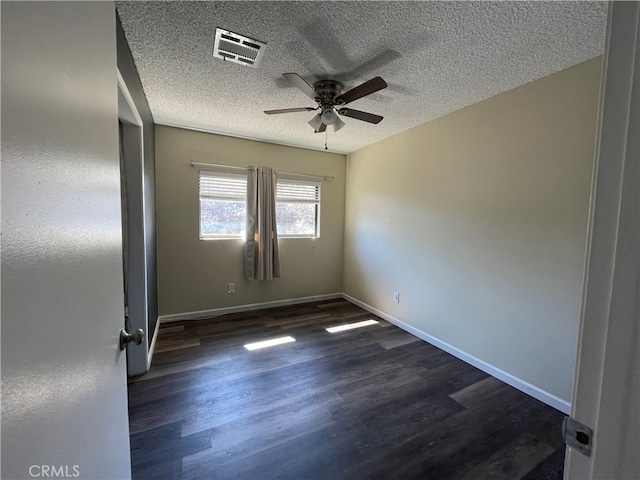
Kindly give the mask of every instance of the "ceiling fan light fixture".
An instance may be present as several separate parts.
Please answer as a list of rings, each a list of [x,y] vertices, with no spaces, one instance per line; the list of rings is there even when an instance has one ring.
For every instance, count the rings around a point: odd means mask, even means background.
[[[333,124],[333,128],[334,132],[336,132],[345,126],[345,122],[343,122],[337,115]]]
[[[316,115],[307,123],[311,126],[317,131],[320,127],[323,122],[322,117],[322,113],[321,115],[320,113]]]
[[[328,108],[323,111],[321,115],[322,121],[324,123],[327,125],[332,125],[337,120],[337,116],[335,112],[334,112],[332,108]]]

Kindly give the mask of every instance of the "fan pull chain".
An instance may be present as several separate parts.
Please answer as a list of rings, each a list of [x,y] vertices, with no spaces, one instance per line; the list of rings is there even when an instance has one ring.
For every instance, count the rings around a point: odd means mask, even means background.
[[[327,139],[328,131],[329,130],[325,129],[325,150],[328,150],[327,143]]]

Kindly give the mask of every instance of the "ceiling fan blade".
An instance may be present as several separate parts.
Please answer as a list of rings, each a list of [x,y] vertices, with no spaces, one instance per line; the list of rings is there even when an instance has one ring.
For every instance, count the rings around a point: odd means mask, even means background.
[[[384,117],[366,112],[361,111],[348,108],[341,108],[337,111],[342,115],[375,124],[378,124]]]
[[[325,131],[327,127],[327,125],[323,123],[320,126],[314,133],[321,133]]]
[[[387,87],[387,83],[382,78],[378,76],[344,93],[336,98],[337,103],[344,102],[341,104],[346,104]]]
[[[296,73],[284,73],[283,75],[290,83],[298,88],[311,98],[315,100],[319,96],[315,91],[312,86],[307,83],[301,76]]]
[[[290,113],[294,112],[311,111],[316,110],[317,106],[316,108],[310,107],[301,107],[297,108],[290,108],[284,109],[268,110],[263,112],[270,115],[273,114]]]

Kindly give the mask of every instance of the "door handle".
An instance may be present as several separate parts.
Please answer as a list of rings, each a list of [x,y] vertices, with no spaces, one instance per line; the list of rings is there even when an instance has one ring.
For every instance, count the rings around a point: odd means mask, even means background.
[[[119,342],[120,350],[124,350],[127,345],[132,342],[137,345],[141,344],[145,336],[143,329],[138,329],[132,334],[125,329],[121,329],[120,333]]]

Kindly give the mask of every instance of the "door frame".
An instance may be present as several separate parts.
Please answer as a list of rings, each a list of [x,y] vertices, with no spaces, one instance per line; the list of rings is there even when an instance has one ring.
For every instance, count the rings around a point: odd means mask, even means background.
[[[143,122],[121,73],[117,68],[118,98],[118,115],[122,126],[122,148],[124,160],[124,171],[127,187],[127,229],[128,269],[127,280],[128,288],[129,320],[131,330],[142,329],[146,335],[149,331],[149,322],[147,276],[147,266],[144,197],[145,188],[144,181],[144,151]],[[127,349],[127,369],[129,377],[146,373],[150,366],[158,329],[156,328],[150,343],[146,337],[140,346],[130,345]]]
[[[589,457],[568,446],[565,463],[565,478],[586,480],[598,478],[616,479],[640,478],[640,461],[637,456],[640,446],[640,394],[639,387],[640,367],[639,254],[640,196],[639,192],[640,132],[640,2],[609,2],[606,45],[603,69],[589,227],[582,310],[571,417],[593,430]]]

